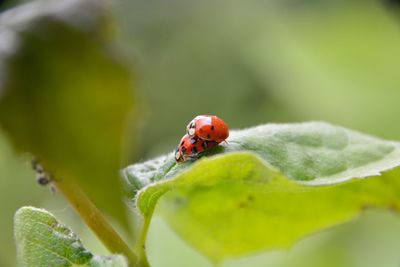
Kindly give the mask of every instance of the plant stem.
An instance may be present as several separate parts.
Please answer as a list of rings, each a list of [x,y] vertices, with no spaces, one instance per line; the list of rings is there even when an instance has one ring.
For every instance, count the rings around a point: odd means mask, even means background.
[[[70,180],[65,180],[58,179],[52,180],[58,191],[61,192],[70,204],[95,234],[111,253],[118,253],[126,256],[131,266],[136,266],[139,260],[137,256],[122,239],[106,219],[97,208],[80,188]]]
[[[148,217],[144,218],[139,232],[139,237],[136,241],[136,247],[135,245],[136,252],[139,258],[139,266],[142,267],[146,267],[150,266],[147,259],[145,243],[149,225],[151,216],[146,216]]]

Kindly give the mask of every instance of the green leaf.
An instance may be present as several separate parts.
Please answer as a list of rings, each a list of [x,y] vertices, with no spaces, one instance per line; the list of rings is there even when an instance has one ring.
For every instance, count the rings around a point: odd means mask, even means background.
[[[16,212],[14,220],[15,236],[17,246],[18,266],[40,267],[45,266],[79,266],[102,267],[123,267],[128,266],[124,257],[119,255],[105,256],[95,256],[83,247],[79,239],[70,229],[58,222],[54,216],[45,210],[32,207],[22,207]]]
[[[146,220],[150,220],[154,207],[178,234],[216,263],[227,257],[239,256],[261,250],[288,247],[305,236],[315,232],[353,219],[364,209],[370,207],[398,209],[400,205],[400,169],[395,167],[400,166],[400,143],[385,141],[326,123],[312,122],[299,124],[266,125],[240,131],[233,131],[227,143],[209,153],[220,155],[209,158],[205,157],[194,163],[174,164],[172,154],[147,162],[130,166],[124,170],[124,182],[130,197],[135,196],[136,204]]]
[[[23,152],[30,152],[45,165],[45,169],[53,174],[56,179],[72,179],[79,184],[99,208],[123,221],[125,217],[125,209],[121,201],[121,192],[118,178],[123,132],[132,106],[131,77],[128,66],[114,50],[115,45],[110,35],[109,18],[101,1],[83,0],[71,1],[36,1],[5,12],[0,17],[0,123],[18,149]]]

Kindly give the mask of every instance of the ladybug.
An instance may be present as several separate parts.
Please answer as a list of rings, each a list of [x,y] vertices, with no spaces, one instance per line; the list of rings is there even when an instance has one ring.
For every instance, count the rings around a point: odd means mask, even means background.
[[[214,147],[218,145],[218,142],[212,141],[203,140],[195,136],[193,137],[187,136],[189,135],[184,135],[176,149],[175,154],[175,158],[177,162],[182,162],[187,160],[188,159],[194,159],[199,157],[199,155],[207,149]]]
[[[221,142],[228,138],[229,132],[227,124],[222,120],[216,116],[212,115],[199,115],[194,118],[187,126],[187,134],[191,137],[196,136],[203,140],[210,141]]]

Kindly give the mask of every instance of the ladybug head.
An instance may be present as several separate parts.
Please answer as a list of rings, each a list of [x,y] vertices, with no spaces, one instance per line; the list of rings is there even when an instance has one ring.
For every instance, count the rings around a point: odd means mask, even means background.
[[[195,120],[193,120],[188,124],[187,129],[187,133],[189,136],[193,136],[195,134],[195,130],[196,126]]]
[[[175,160],[178,162],[182,162],[183,160],[183,155],[180,150],[179,147],[178,147],[175,152]]]

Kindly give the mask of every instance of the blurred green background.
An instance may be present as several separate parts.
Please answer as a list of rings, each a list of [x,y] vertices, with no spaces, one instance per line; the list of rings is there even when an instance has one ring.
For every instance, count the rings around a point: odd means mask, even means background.
[[[184,132],[185,125],[197,114],[217,114],[233,128],[241,128],[269,122],[287,122],[311,120],[323,120],[389,139],[400,140],[400,74],[400,1],[354,0],[350,1],[306,0],[284,0],[252,1],[116,0],[108,3],[114,22],[119,48],[133,64],[139,101],[139,120],[135,126],[135,139],[128,142],[135,144],[135,150],[130,151],[127,161],[131,163],[144,160],[172,150]],[[395,248],[400,246],[400,219],[388,213],[370,212],[356,221],[302,241],[290,253],[278,252],[263,253],[246,258],[224,262],[223,267],[246,266],[353,266],[400,266],[400,257]],[[107,253],[59,195],[51,195],[48,189],[37,186],[24,156],[14,154],[6,135],[0,133],[0,266],[15,266],[15,254],[12,236],[12,215],[21,205],[32,205],[47,208],[80,235],[86,247],[97,253]],[[159,267],[199,266],[212,266],[208,262],[175,236],[160,219],[155,219],[150,230],[149,249],[150,262]],[[4,1],[0,7],[2,11],[26,1]]]

